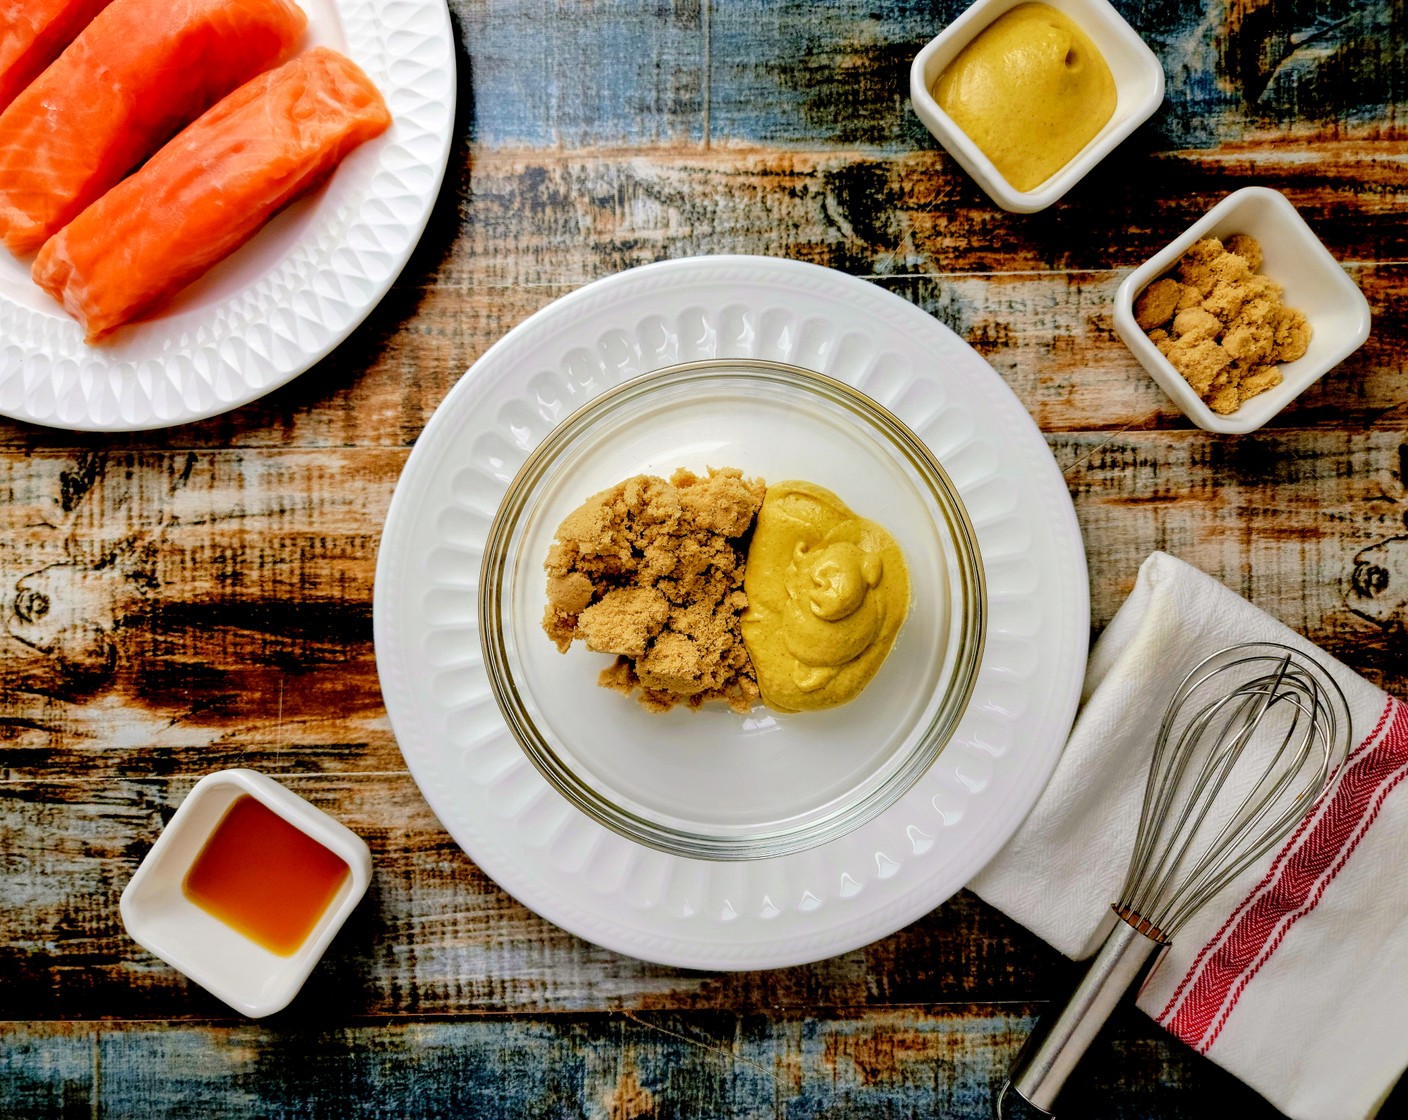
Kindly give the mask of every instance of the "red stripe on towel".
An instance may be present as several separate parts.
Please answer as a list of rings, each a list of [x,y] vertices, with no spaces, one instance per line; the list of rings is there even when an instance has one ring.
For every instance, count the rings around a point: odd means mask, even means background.
[[[1216,933],[1201,949],[1187,972],[1183,977],[1163,1010],[1155,1017],[1158,1022],[1167,1025],[1166,1021],[1174,1011],[1187,986],[1196,979],[1207,956],[1217,947],[1233,924],[1279,873],[1284,860],[1296,847],[1302,835],[1316,818],[1328,794],[1322,794],[1321,798],[1306,815],[1274,858],[1265,876],[1231,912]],[[1346,762],[1354,760],[1370,744],[1376,741],[1396,709],[1394,701],[1388,698],[1379,718],[1371,732],[1348,755]]]
[[[1214,1042],[1245,988],[1278,947],[1293,924],[1313,910],[1373,822],[1390,791],[1408,774],[1408,707],[1389,698],[1377,726],[1352,754],[1338,782],[1278,853],[1266,877],[1247,895],[1213,938],[1202,949],[1158,1021],[1185,1042],[1205,1052]]]

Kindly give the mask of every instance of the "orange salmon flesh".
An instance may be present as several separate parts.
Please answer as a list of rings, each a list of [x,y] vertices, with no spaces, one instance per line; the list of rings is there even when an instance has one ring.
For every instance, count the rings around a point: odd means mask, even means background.
[[[16,255],[33,251],[218,99],[287,55],[304,30],[308,18],[291,0],[112,0],[50,65],[0,113],[0,239]]]
[[[0,0],[0,112],[35,79],[111,0]]]
[[[240,246],[283,206],[320,183],[353,148],[385,131],[391,120],[381,95],[355,62],[320,46],[248,82],[188,126],[136,173],[116,186],[44,245],[33,265],[32,277],[82,323],[91,342],[176,292]]]

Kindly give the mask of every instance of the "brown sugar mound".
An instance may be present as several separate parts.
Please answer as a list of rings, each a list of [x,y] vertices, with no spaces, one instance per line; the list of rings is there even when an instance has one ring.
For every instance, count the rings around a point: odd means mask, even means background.
[[[1230,414],[1251,397],[1282,382],[1277,362],[1294,361],[1306,352],[1312,331],[1303,314],[1282,305],[1280,285],[1257,272],[1262,262],[1262,246],[1248,234],[1232,234],[1224,242],[1212,237],[1196,242],[1179,262],[1174,275],[1155,280],[1137,298],[1134,309],[1136,322],[1196,392],[1218,413]]]
[[[666,711],[682,702],[696,709],[708,700],[724,700],[734,711],[747,712],[759,699],[756,676],[742,639],[740,619],[748,601],[743,590],[746,540],[766,491],[763,480],[746,480],[736,468],[721,468],[701,476],[679,469],[668,480],[640,474],[591,497],[562,521],[546,561],[548,602],[542,627],[564,653],[576,639],[593,651],[617,655],[615,663],[600,674],[599,684],[637,698],[650,711]]]

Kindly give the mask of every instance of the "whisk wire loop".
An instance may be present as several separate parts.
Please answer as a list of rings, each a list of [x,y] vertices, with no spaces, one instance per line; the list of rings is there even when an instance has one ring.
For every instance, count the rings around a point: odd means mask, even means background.
[[[1205,883],[1254,816],[1264,814],[1287,776],[1252,808],[1252,801],[1261,786],[1252,788],[1201,853],[1197,864],[1180,887],[1171,881],[1184,866],[1189,850],[1203,829],[1220,791],[1224,788],[1247,743],[1274,700],[1271,693],[1251,694],[1236,693],[1215,700],[1196,714],[1179,741],[1180,756],[1193,762],[1199,758],[1198,739],[1211,733],[1212,746],[1188,801],[1190,808],[1176,824],[1175,836],[1182,841],[1171,845],[1163,864],[1164,876],[1148,890],[1146,899],[1138,905],[1158,914],[1159,925],[1168,929],[1178,924],[1174,915],[1179,899],[1202,893],[1197,889]]]
[[[1272,698],[1272,703],[1290,711],[1289,721],[1267,768],[1268,780],[1249,793],[1221,835],[1210,845],[1206,871],[1200,878],[1191,881],[1185,895],[1191,905],[1188,914],[1197,904],[1197,899],[1211,897],[1269,849],[1311,808],[1329,776],[1332,745],[1315,703],[1308,705],[1300,693],[1283,693]],[[1180,910],[1169,919],[1176,926],[1185,916]],[[1256,792],[1261,791],[1260,801],[1252,802]],[[1299,776],[1302,780],[1298,790],[1293,786]]]
[[[1335,683],[1317,667],[1309,669],[1287,648],[1264,643],[1222,651],[1197,666],[1180,684],[1160,724],[1132,859],[1116,909],[1136,916],[1166,939],[1195,911],[1269,849],[1310,808],[1330,774],[1341,721],[1328,700]]]
[[[1248,643],[1224,649],[1200,662],[1180,683],[1159,725],[1128,872],[1115,909],[1118,918],[1063,1012],[1029,1039],[1005,1090],[1049,1115],[1062,1085],[1124,992],[1133,985],[1193,913],[1224,889],[1304,820],[1347,756],[1350,731],[1349,708],[1336,681],[1314,658],[1278,643]]]

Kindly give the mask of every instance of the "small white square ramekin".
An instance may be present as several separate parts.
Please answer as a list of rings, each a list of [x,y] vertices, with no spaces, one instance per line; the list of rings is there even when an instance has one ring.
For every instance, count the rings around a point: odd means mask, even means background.
[[[1131,273],[1121,284],[1115,298],[1115,327],[1122,340],[1162,389],[1198,427],[1214,433],[1241,434],[1258,429],[1365,342],[1370,332],[1370,308],[1363,294],[1283,194],[1264,187],[1246,187],[1225,197],[1172,243]],[[1213,412],[1135,322],[1134,305],[1140,293],[1152,282],[1171,271],[1196,241],[1209,237],[1224,239],[1235,233],[1249,234],[1261,244],[1264,260],[1259,272],[1283,287],[1283,304],[1304,314],[1312,331],[1309,347],[1301,358],[1281,364],[1282,383],[1243,402],[1235,412],[1225,415]]]
[[[1026,0],[977,0],[917,54],[910,69],[910,96],[915,112],[931,133],[1001,208],[1018,213],[1037,212],[1054,203],[1160,107],[1164,93],[1164,74],[1161,64],[1150,49],[1107,0],[1043,0],[1063,12],[1091,38],[1109,66],[1118,93],[1115,111],[1097,135],[1059,171],[1031,191],[1015,190],[972,141],[939,106],[931,91],[939,76],[967,44],[1001,15]]]
[[[366,843],[336,820],[265,775],[249,769],[231,769],[208,774],[193,787],[138,868],[121,896],[120,913],[129,934],[137,943],[240,1012],[256,1019],[279,1010],[290,1002],[367,889],[371,875],[371,859]],[[299,950],[287,958],[269,951],[193,903],[183,892],[184,879],[200,851],[236,799],[247,794],[347,862],[350,874]]]

